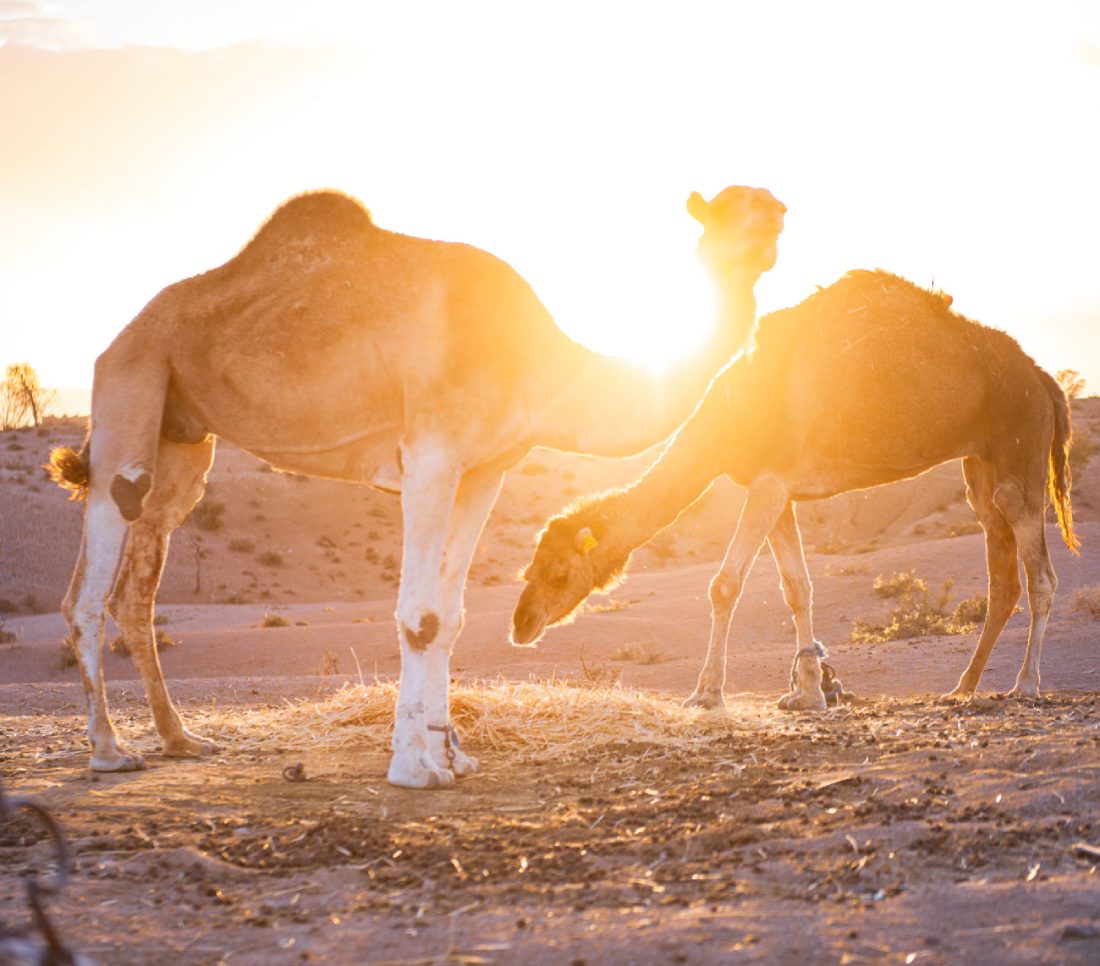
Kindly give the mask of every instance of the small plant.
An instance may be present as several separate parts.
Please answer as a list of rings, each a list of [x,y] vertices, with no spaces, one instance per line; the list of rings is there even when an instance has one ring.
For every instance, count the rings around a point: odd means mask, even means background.
[[[66,670],[77,665],[78,660],[72,640],[70,636],[66,636],[60,643],[59,658],[59,666],[62,670]]]
[[[235,553],[251,553],[255,551],[256,545],[254,541],[248,538],[232,538],[228,544],[228,551]]]
[[[986,621],[988,612],[988,599],[986,595],[977,595],[960,601],[953,610],[951,620],[956,626],[975,626]]]
[[[326,648],[321,661],[320,672],[321,676],[329,676],[339,674],[339,670],[338,659],[331,649]]]
[[[224,503],[206,498],[201,501],[192,511],[190,519],[194,526],[201,530],[208,531],[215,531],[221,528],[223,522],[221,518],[226,508]]]
[[[976,520],[967,520],[950,526],[945,529],[944,534],[947,538],[954,538],[984,532],[981,524]]]
[[[903,572],[896,572],[888,577],[879,574],[873,581],[872,589],[876,596],[885,599],[898,599],[921,593],[926,593],[927,589],[924,579],[918,578],[914,570]]]
[[[847,564],[825,571],[830,576],[858,576],[867,575],[870,571],[868,565],[864,564]]]
[[[950,578],[944,580],[936,603],[929,601],[927,585],[910,571],[907,575],[894,575],[914,577],[913,589],[904,595],[882,623],[874,623],[861,620],[855,620],[850,636],[853,644],[880,643],[922,636],[938,636],[969,633],[976,628],[977,621],[973,618],[979,606],[973,598],[963,602],[950,613],[945,609],[954,583]]]
[[[265,613],[261,621],[260,626],[264,628],[281,627],[286,627],[291,626],[291,620],[282,615],[271,613]]]
[[[1087,588],[1080,588],[1074,593],[1071,604],[1073,613],[1084,613],[1094,620],[1100,620],[1100,585]]]
[[[669,659],[664,653],[657,649],[656,645],[650,642],[642,643],[629,643],[619,648],[611,654],[610,659],[615,661],[628,662],[644,665],[651,665],[665,662]]]
[[[284,565],[284,558],[280,552],[272,550],[268,550],[259,554],[256,558],[259,563],[265,566],[272,567],[278,567]]]
[[[830,540],[816,546],[816,552],[823,555],[836,555],[846,553],[849,548],[848,544],[840,540]]]
[[[628,603],[618,598],[608,597],[605,603],[592,603],[585,606],[586,612],[594,614],[608,613],[622,611],[629,607]]]
[[[152,620],[153,626],[162,626],[167,624],[171,621],[167,614],[156,614]]]
[[[16,632],[5,630],[3,619],[0,617],[0,644],[14,643],[17,638]]]
[[[324,548],[336,548],[337,546],[336,542],[330,537],[326,535],[321,535],[316,542],[317,546]]]
[[[154,638],[157,651],[160,652],[176,646],[178,642],[165,632],[161,630],[157,630]],[[121,657],[130,657],[130,651],[121,634],[112,639],[108,645],[111,652]]]
[[[622,672],[611,670],[605,662],[593,663],[588,663],[582,650],[580,657],[580,676],[578,680],[578,685],[586,687],[598,687],[609,686],[618,682]]]
[[[1075,475],[1081,473],[1089,461],[1100,448],[1091,435],[1083,428],[1075,428],[1068,459],[1071,471]]]

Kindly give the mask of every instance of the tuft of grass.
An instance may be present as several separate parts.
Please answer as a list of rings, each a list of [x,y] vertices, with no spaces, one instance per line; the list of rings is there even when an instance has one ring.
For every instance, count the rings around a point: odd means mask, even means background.
[[[1076,591],[1072,598],[1071,608],[1074,613],[1084,613],[1094,620],[1100,620],[1100,585],[1087,588],[1081,588]]]
[[[256,545],[254,541],[248,538],[232,538],[228,544],[228,551],[235,553],[251,553],[255,551]]]
[[[950,526],[945,529],[944,534],[947,538],[952,538],[984,532],[981,524],[976,520],[968,520]]]
[[[628,662],[643,665],[650,665],[662,663],[670,659],[651,642],[643,642],[641,643],[629,643],[622,646],[610,655],[610,659],[614,661]]]
[[[584,605],[586,613],[596,614],[616,612],[625,610],[629,607],[629,603],[618,598],[611,597],[607,597],[605,603],[592,603]]]
[[[881,574],[874,579],[872,589],[876,596],[885,599],[899,599],[908,597],[915,594],[927,594],[927,587],[925,581],[917,576],[913,570],[902,572],[895,572],[888,577]]]
[[[867,564],[847,564],[826,570],[828,576],[859,576],[866,575],[871,571]]]
[[[285,560],[280,552],[272,550],[267,550],[257,555],[256,560],[265,566],[274,567],[282,566]]]
[[[846,553],[850,547],[846,542],[839,540],[830,540],[816,546],[816,552],[823,555],[836,555]]]
[[[904,595],[882,624],[859,620],[854,622],[850,637],[853,644],[881,643],[921,636],[939,636],[969,633],[977,628],[976,614],[981,606],[974,597],[962,602],[951,612],[947,612],[947,605],[954,582],[949,578],[944,581],[936,602],[930,602],[926,583],[911,572],[906,576],[913,576],[920,585]]]
[[[221,528],[223,522],[221,518],[226,508],[225,503],[207,498],[201,501],[192,511],[189,519],[198,529],[206,531],[215,531]]]
[[[322,658],[319,672],[321,676],[330,676],[339,674],[339,664],[337,656],[331,649],[326,647]]]
[[[156,648],[158,652],[177,646],[178,642],[165,632],[161,630],[155,631],[155,638]],[[130,651],[121,635],[115,637],[108,645],[112,653],[122,657],[126,657],[130,656]]]
[[[17,639],[16,633],[5,629],[3,619],[0,617],[0,644],[14,643]]]
[[[286,627],[291,626],[291,620],[282,615],[271,613],[265,613],[261,621],[260,626],[264,628],[281,627]]]

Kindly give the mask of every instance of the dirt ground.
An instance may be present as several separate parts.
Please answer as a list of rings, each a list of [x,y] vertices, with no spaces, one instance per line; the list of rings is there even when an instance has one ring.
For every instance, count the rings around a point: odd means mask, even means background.
[[[856,645],[850,637],[854,621],[881,619],[892,605],[872,592],[875,576],[914,569],[936,590],[948,578],[953,601],[985,590],[982,538],[970,531],[957,465],[896,487],[802,508],[815,590],[815,627],[853,700],[824,714],[784,714],[773,707],[786,682],[794,636],[771,559],[758,560],[735,618],[728,667],[728,715],[688,748],[639,738],[629,729],[574,752],[522,761],[467,740],[484,769],[446,791],[410,792],[385,785],[385,740],[325,751],[280,717],[359,678],[392,680],[398,669],[392,614],[399,520],[392,501],[367,491],[270,474],[244,453],[225,452],[213,477],[222,525],[179,531],[157,614],[175,645],[161,651],[170,686],[186,715],[223,743],[221,754],[198,762],[163,759],[130,661],[108,653],[106,671],[116,726],[148,757],[147,771],[95,776],[87,770],[83,697],[76,673],[59,662],[63,625],[56,611],[79,539],[79,510],[30,471],[50,445],[79,435],[62,427],[46,435],[12,434],[0,456],[0,628],[14,637],[0,646],[0,779],[10,794],[32,795],[58,817],[75,847],[77,873],[50,909],[70,946],[102,963],[619,963],[1100,962],[1100,889],[1093,846],[1100,846],[1100,623],[1073,601],[1100,588],[1100,460],[1079,479],[1078,513],[1085,554],[1074,559],[1049,531],[1060,587],[1043,654],[1043,699],[1019,702],[991,696],[1012,686],[1026,640],[1026,613],[1012,617],[982,679],[984,697],[964,706],[943,706],[934,698],[954,685],[974,646],[974,633]],[[573,495],[633,477],[645,466],[536,454],[510,478],[483,540],[467,599],[468,620],[453,662],[456,681],[554,681],[579,690],[620,686],[665,699],[670,719],[695,682],[710,622],[705,588],[728,539],[740,498],[722,486],[636,559],[629,581],[531,650],[507,645],[508,620],[518,592],[514,579],[542,519]],[[21,873],[49,866],[52,845],[32,820],[0,823],[0,924],[25,922]],[[263,711],[273,723],[265,751],[235,740],[230,723]],[[287,781],[283,769],[301,762],[307,781]],[[265,627],[265,614],[279,614],[287,626]]]
[[[84,954],[111,963],[427,962],[576,963],[863,962],[1096,962],[1100,954],[1100,893],[1095,858],[1075,852],[1075,844],[1100,841],[1100,697],[1060,691],[1034,703],[984,699],[960,708],[941,708],[926,697],[858,702],[822,715],[783,716],[758,697],[732,700],[728,730],[687,755],[622,739],[592,749],[585,759],[501,768],[487,756],[485,771],[449,790],[427,794],[393,789],[381,780],[386,760],[382,749],[316,755],[300,748],[267,758],[230,751],[213,760],[182,762],[153,757],[144,773],[93,776],[87,771],[77,715],[24,715],[17,731],[7,717],[2,749],[7,782],[49,806],[68,830],[78,857],[78,873],[54,907],[61,934]],[[20,871],[46,865],[51,847],[30,820],[4,826],[0,842],[0,901],[6,921],[20,908]],[[139,703],[115,690],[122,728],[132,731],[145,718]],[[281,769],[302,762],[308,781],[288,782]]]

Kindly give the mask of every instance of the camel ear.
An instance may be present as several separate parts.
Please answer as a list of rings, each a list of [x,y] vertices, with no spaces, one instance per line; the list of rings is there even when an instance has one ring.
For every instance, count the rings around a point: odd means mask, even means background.
[[[707,221],[708,208],[708,204],[698,192],[692,192],[687,201],[687,210],[690,215],[698,221],[705,225]]]
[[[583,556],[587,555],[591,550],[598,546],[598,542],[593,535],[591,528],[585,527],[578,531],[575,536],[575,546],[578,552]]]

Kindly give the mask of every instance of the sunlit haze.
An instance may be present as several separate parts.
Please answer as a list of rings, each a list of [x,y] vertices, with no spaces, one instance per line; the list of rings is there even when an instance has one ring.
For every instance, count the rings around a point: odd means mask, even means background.
[[[0,364],[28,360],[48,386],[88,386],[95,356],[161,287],[231,258],[283,198],[328,185],[360,197],[382,226],[403,232],[476,244],[507,260],[527,278],[565,331],[594,348],[663,364],[690,350],[712,322],[713,296],[693,253],[700,229],[683,208],[692,189],[709,196],[730,183],[766,186],[789,208],[777,265],[756,288],[761,312],[793,303],[852,267],[881,267],[953,293],[958,311],[1011,332],[1047,369],[1075,368],[1100,389],[1100,2],[1004,3],[572,3],[314,3],[117,0],[0,0]]]

